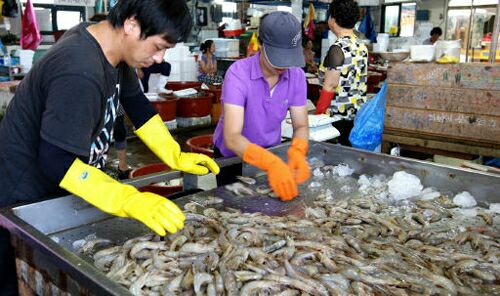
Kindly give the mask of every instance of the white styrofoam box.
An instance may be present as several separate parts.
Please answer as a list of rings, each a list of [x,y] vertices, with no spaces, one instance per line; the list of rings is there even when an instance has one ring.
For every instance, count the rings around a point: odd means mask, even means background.
[[[359,6],[376,6],[380,5],[380,0],[359,0],[358,3]]]
[[[389,46],[389,34],[385,33],[379,33],[377,36],[377,43],[379,44],[381,52],[382,51],[387,51],[387,50]]]
[[[181,73],[180,72],[178,73],[171,73],[169,77],[169,80],[172,81],[182,81],[181,77]]]
[[[372,53],[373,52],[375,53],[382,52],[381,47],[379,43],[373,43]]]
[[[182,61],[182,72],[196,72],[198,69],[198,65],[195,60],[194,57],[188,57]]]
[[[211,40],[213,40],[215,44],[215,47],[216,51],[238,50],[239,50],[239,39],[219,38],[215,38]]]
[[[182,72],[181,75],[181,79],[179,80],[186,81],[197,81],[198,79],[198,73],[196,72],[190,71],[192,72]]]
[[[167,50],[165,54],[164,60],[168,62],[181,60],[191,55],[190,50],[189,52],[189,47],[184,45],[183,43],[179,43],[173,48]]]
[[[230,50],[226,51],[216,52],[216,56],[219,57],[227,57],[234,58],[239,57],[239,50]]]
[[[218,31],[216,30],[202,29],[199,36],[199,40],[203,40],[202,41],[209,39],[213,39],[218,37]]]
[[[228,20],[226,28],[226,30],[237,30],[242,29],[242,25],[240,20],[239,18],[237,19],[232,19]]]
[[[331,117],[327,115],[309,115],[309,139],[320,142],[336,138],[336,137],[340,136],[340,132],[334,127],[332,125],[333,122],[341,120],[341,117]],[[282,123],[281,127],[282,133],[282,137],[288,138],[292,138],[293,134],[293,128],[292,123],[290,118],[286,118]]]
[[[435,59],[435,46],[433,45],[415,45],[410,47],[410,57],[412,61],[425,61],[429,62]]]
[[[169,62],[171,66],[171,74],[175,73],[179,73],[182,72],[182,61],[169,61]]]

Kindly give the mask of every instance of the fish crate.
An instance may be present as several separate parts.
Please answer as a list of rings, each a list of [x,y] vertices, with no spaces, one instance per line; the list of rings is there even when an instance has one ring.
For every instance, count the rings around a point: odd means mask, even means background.
[[[387,102],[385,118],[384,143],[386,148],[388,142],[412,146],[446,155],[446,152],[500,157],[500,64],[493,65],[474,63],[462,64],[404,63],[394,63],[389,66],[388,75]]]
[[[0,209],[0,225],[10,231],[12,242],[16,248],[18,274],[23,290],[22,295],[130,295],[129,291],[94,266],[90,257],[74,250],[75,242],[93,235],[98,238],[109,240],[120,244],[129,239],[150,233],[147,228],[135,220],[111,216],[88,204],[80,198],[71,195],[63,197]],[[463,169],[416,160],[376,153],[325,143],[311,142],[309,151],[310,157],[331,165],[346,164],[353,169],[356,175],[367,174],[371,175],[382,174],[390,175],[398,171],[403,170],[417,176],[425,187],[432,187],[451,194],[468,191],[481,203],[500,202],[500,176],[493,174]],[[303,189],[300,197],[285,203],[277,199],[263,196],[245,197],[236,197],[222,187],[175,199],[175,203],[181,207],[190,201],[201,205],[212,197],[216,197],[224,201],[216,207],[237,209],[247,213],[259,212],[271,216],[304,215],[305,208],[312,204],[318,193],[309,189]],[[126,182],[136,187],[140,187],[153,183],[171,180],[181,177],[181,173],[176,171],[145,176]],[[257,168],[243,163],[243,176],[253,177],[259,182],[268,182]],[[285,143],[269,150],[284,160],[291,143]],[[216,160],[221,167],[241,163],[241,158],[234,157]],[[184,186],[190,184],[197,176],[184,174]]]

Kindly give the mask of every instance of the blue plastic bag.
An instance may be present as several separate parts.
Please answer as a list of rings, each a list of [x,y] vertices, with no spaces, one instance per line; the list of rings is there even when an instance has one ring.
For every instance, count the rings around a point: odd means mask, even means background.
[[[354,126],[349,136],[349,140],[353,147],[373,151],[382,143],[382,136],[384,128],[384,119],[386,100],[386,83],[385,81],[380,91],[368,102],[363,105],[357,113],[354,122]]]
[[[375,25],[372,19],[369,9],[367,9],[364,17],[357,30],[363,33],[364,33],[367,38],[373,43],[375,43],[377,39],[377,34],[375,29]]]

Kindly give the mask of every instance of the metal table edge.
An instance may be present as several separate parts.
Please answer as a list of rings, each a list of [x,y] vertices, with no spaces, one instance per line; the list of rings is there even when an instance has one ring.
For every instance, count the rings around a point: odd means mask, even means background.
[[[113,292],[119,292],[119,295],[132,295],[123,286],[113,281],[100,271],[96,272],[96,268],[73,253],[54,242],[47,236],[43,234],[24,221],[13,214],[9,208],[0,209],[0,225],[9,231],[10,234],[20,238],[32,247],[40,251],[54,261],[54,265],[60,268],[76,281],[82,284],[86,289],[99,295],[117,295]]]

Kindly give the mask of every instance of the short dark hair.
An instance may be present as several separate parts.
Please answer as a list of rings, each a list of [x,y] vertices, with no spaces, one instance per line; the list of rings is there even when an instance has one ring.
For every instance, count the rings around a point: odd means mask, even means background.
[[[354,28],[355,24],[356,24],[360,17],[360,13],[358,3],[352,0],[333,0],[329,6],[329,11],[330,17],[334,18],[336,23],[343,28],[350,29]]]
[[[435,27],[431,30],[430,34],[431,36],[435,34],[438,34],[440,37],[442,34],[442,29],[439,27]]]
[[[206,40],[206,41],[202,43],[200,47],[200,51],[203,53],[205,53],[209,50],[211,46],[214,42],[213,40]]]
[[[144,39],[148,37],[160,34],[164,34],[164,39],[170,43],[177,43],[186,40],[190,33],[192,26],[192,21],[190,13],[185,0],[119,0],[109,13],[107,19],[115,29],[123,27],[124,23],[127,18],[134,17],[138,22],[141,28],[141,38]]]

